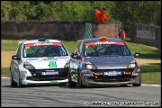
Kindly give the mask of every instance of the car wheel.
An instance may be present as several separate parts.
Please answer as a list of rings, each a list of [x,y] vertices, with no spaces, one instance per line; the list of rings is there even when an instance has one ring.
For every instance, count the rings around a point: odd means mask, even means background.
[[[77,86],[78,88],[82,88],[86,87],[86,86],[82,84],[82,80],[80,74],[78,74],[78,81]]]
[[[125,84],[123,84],[119,86],[123,87],[127,87],[129,85]]]
[[[141,86],[141,82],[140,84],[133,84],[134,87]]]
[[[10,81],[11,87],[16,87],[17,85],[17,84],[13,79],[13,75],[10,69]]]
[[[23,85],[22,84],[20,72],[18,72],[18,78],[17,83],[17,87],[22,87]]]
[[[137,84],[133,84],[133,86],[141,86],[141,83]]]
[[[133,84],[133,86],[137,86],[135,87],[140,86],[141,86],[141,75],[140,78],[139,83],[135,84]]]
[[[68,77],[68,81],[69,87],[76,87],[76,83],[71,81],[71,76],[69,72]]]

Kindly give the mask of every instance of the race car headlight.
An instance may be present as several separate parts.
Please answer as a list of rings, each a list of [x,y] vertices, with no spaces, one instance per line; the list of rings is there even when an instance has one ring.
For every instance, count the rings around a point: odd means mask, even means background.
[[[88,62],[85,63],[86,68],[89,69],[96,69],[96,68],[92,63],[88,61]]]
[[[135,68],[136,64],[136,61],[134,60],[132,60],[129,65],[128,68]]]
[[[24,68],[29,69],[36,69],[27,61],[25,62],[24,63]]]

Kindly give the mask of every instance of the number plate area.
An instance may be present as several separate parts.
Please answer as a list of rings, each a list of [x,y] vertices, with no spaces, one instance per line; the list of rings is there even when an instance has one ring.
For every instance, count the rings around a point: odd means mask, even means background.
[[[59,75],[59,72],[57,71],[53,72],[42,72],[42,75]]]
[[[107,72],[104,72],[104,75],[109,76],[113,76],[122,75],[122,72],[116,71],[111,71]]]

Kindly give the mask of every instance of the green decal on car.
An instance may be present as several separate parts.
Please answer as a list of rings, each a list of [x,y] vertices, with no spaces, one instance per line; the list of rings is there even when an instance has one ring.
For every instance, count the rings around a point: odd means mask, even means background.
[[[48,56],[48,60],[52,60],[54,58],[52,56]]]
[[[49,64],[51,68],[56,68],[56,62],[54,61],[49,61]]]
[[[48,38],[47,40],[46,38],[45,43],[49,42]]]
[[[53,80],[49,83],[57,83],[57,81],[55,80]]]

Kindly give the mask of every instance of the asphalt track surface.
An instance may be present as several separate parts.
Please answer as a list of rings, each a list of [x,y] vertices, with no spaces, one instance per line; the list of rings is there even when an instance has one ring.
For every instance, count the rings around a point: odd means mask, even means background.
[[[155,86],[143,85],[140,87],[132,87],[131,85],[126,87],[114,86],[91,87],[83,88],[69,88],[68,85],[48,85],[30,86],[23,88],[10,87],[10,80],[5,78],[5,79],[1,78],[1,107],[88,107],[115,107],[119,107],[123,106],[128,107],[132,106],[135,107],[142,106],[151,107],[149,106],[157,107],[161,106],[161,86]]]

